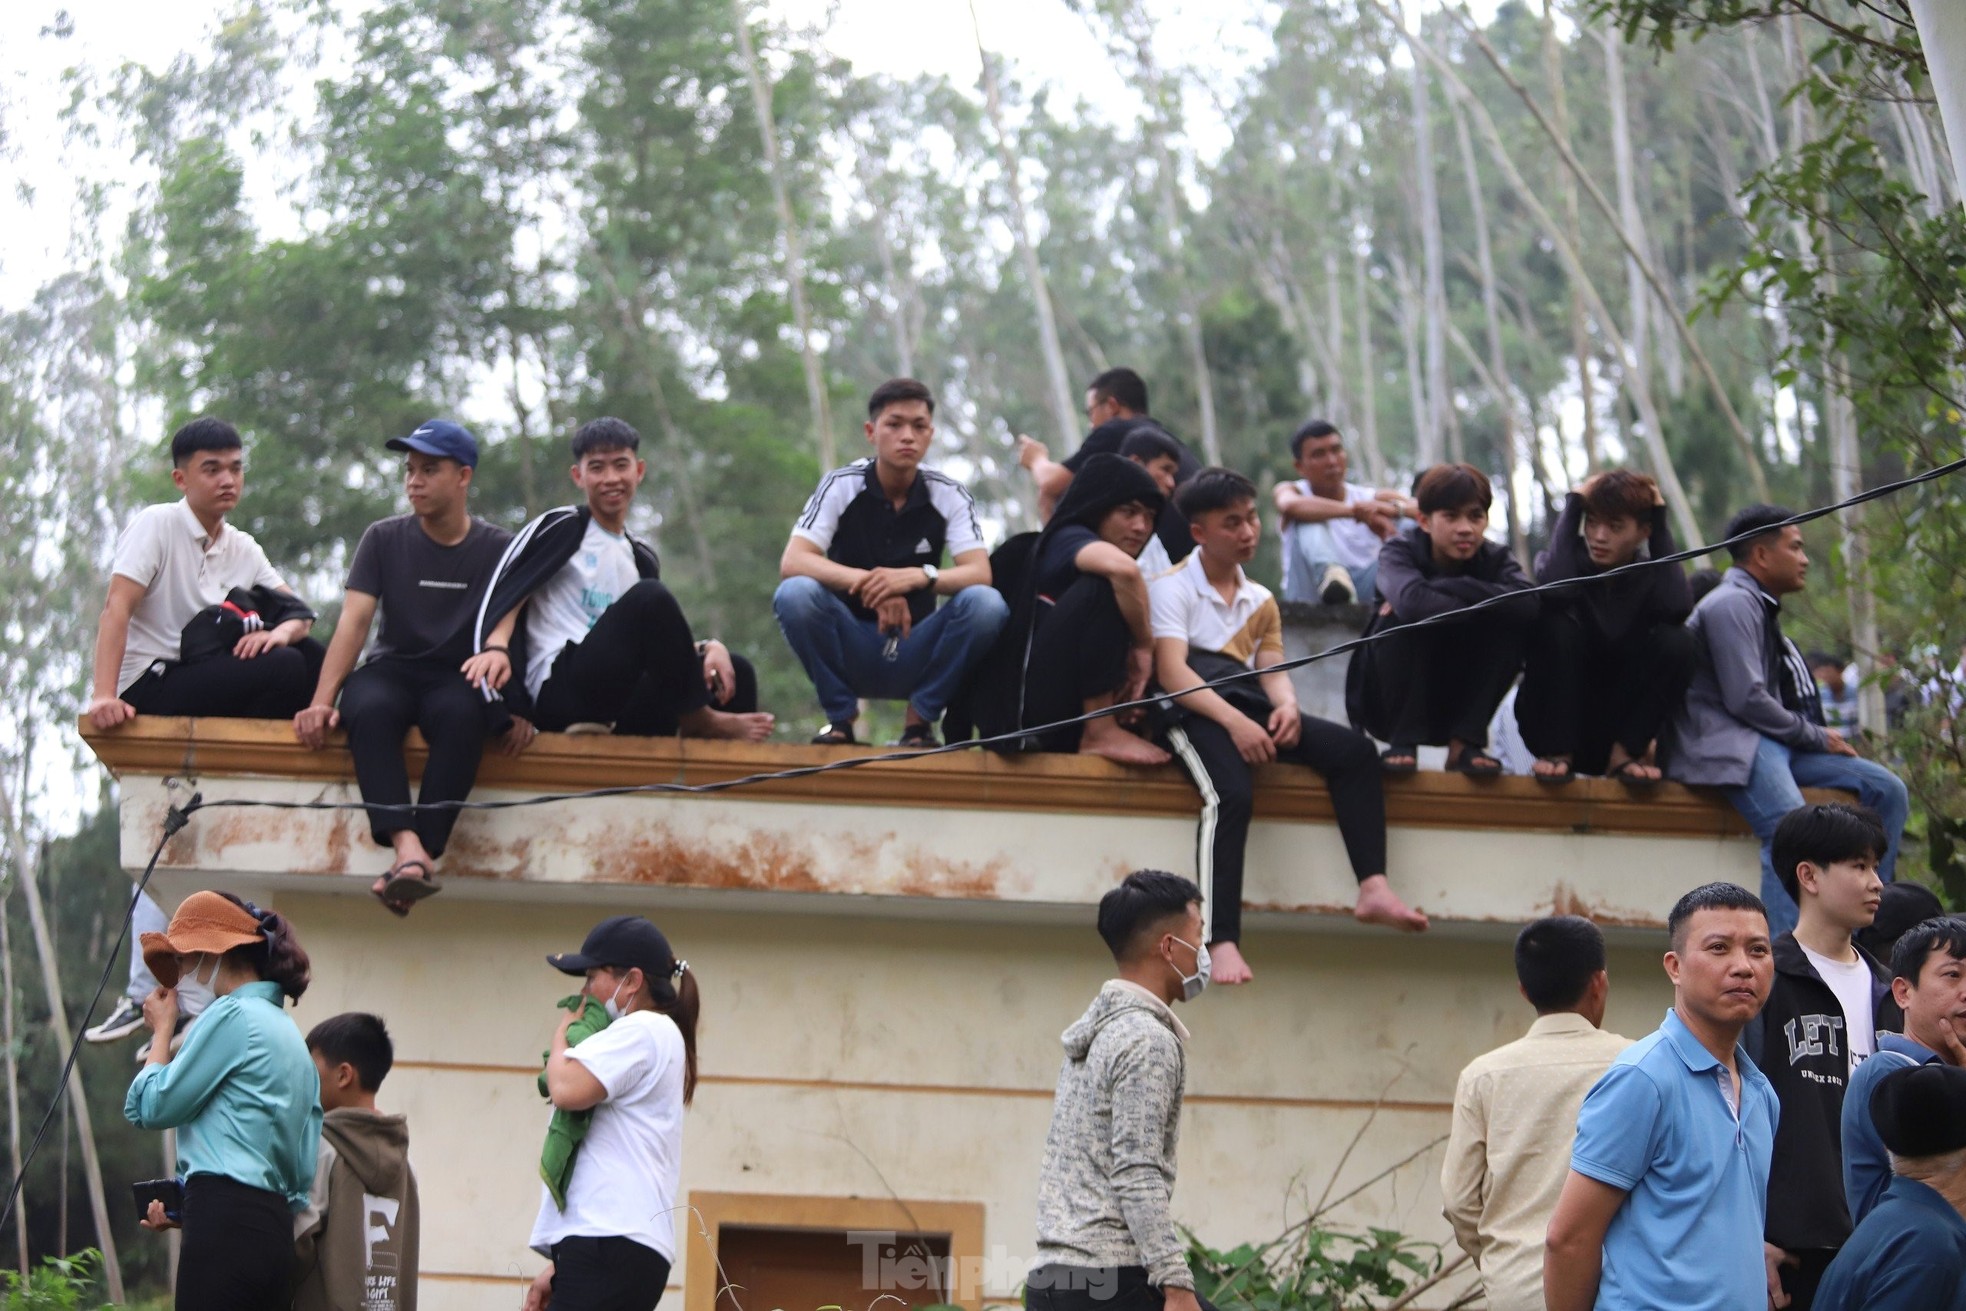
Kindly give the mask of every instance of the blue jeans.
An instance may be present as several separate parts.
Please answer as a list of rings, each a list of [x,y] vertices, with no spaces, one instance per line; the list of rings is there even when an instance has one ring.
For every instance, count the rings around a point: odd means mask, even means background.
[[[1886,767],[1870,760],[1815,751],[1798,751],[1763,736],[1759,742],[1747,785],[1725,790],[1761,842],[1762,882],[1760,894],[1768,909],[1771,937],[1794,929],[1799,911],[1774,871],[1770,842],[1777,826],[1788,813],[1804,804],[1801,788],[1837,788],[1856,792],[1861,803],[1878,813],[1888,836],[1888,847],[1877,868],[1882,881],[1893,881],[1900,839],[1910,809],[1906,785]]]
[[[772,604],[783,634],[811,680],[830,724],[845,724],[857,717],[859,698],[905,700],[927,723],[937,722],[974,664],[989,650],[1008,617],[1008,606],[992,586],[969,586],[944,599],[934,612],[913,624],[909,636],[901,640],[894,660],[884,658],[885,639],[874,620],[858,618],[843,598],[815,579],[798,575],[780,582]]]
[[[143,933],[165,933],[169,926],[169,917],[146,891],[136,898],[131,917],[129,980],[126,995],[139,1004],[158,986],[158,982],[147,966],[143,958],[140,937]]]
[[[1313,604],[1322,603],[1317,590],[1326,569],[1338,561],[1336,544],[1329,523],[1288,523],[1283,534],[1283,550],[1285,558],[1285,585],[1282,599]],[[1362,568],[1348,567],[1359,601],[1368,602],[1374,597],[1379,563],[1377,559]]]

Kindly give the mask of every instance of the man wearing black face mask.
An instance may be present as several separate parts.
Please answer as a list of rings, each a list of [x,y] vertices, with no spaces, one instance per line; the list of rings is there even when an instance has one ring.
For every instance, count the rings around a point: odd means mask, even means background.
[[[1037,1260],[1026,1281],[1027,1311],[1086,1311],[1124,1299],[1132,1311],[1202,1311],[1170,1208],[1185,1070],[1186,1030],[1171,1005],[1198,996],[1209,980],[1209,960],[1203,938],[1200,889],[1191,880],[1160,871],[1135,871],[1101,900],[1097,926],[1118,964],[1118,976],[1105,984],[1085,1014],[1061,1035],[1067,1055],[1059,1079],[1039,1184]]]

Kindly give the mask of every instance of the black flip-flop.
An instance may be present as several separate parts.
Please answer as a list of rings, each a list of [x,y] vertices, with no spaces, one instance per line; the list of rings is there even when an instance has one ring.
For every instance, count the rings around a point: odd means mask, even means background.
[[[1617,767],[1608,771],[1606,777],[1616,780],[1633,789],[1648,789],[1656,787],[1664,781],[1663,776],[1655,778],[1638,775],[1632,772],[1634,768],[1647,763],[1634,758],[1627,760]]]
[[[1537,762],[1559,766],[1559,771],[1554,773],[1532,773],[1532,777],[1541,783],[1552,786],[1560,786],[1570,784],[1577,776],[1571,761],[1546,760]]]
[[[858,745],[851,723],[843,724],[829,724],[826,729],[810,738],[811,743],[817,745]]]
[[[1499,760],[1483,751],[1470,750],[1464,752],[1459,760],[1450,763],[1445,767],[1450,772],[1456,772],[1472,777],[1485,778],[1499,776],[1503,771],[1503,766]]]
[[[1419,766],[1417,748],[1394,745],[1389,747],[1379,755],[1382,769],[1385,774],[1396,776],[1411,775],[1417,773]],[[1396,757],[1404,760],[1396,763]]]
[[[903,732],[893,745],[900,748],[922,750],[939,748],[942,744],[936,736],[934,725],[922,723],[905,726]]]
[[[406,916],[415,903],[436,894],[441,888],[428,864],[421,860],[412,859],[393,867],[386,876],[382,889],[374,893],[391,912],[401,917]],[[412,869],[423,871],[420,875],[408,873]]]

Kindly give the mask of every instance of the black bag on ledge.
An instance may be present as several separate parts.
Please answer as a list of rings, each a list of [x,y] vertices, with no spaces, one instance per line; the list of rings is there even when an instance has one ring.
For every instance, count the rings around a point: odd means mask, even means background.
[[[297,597],[261,585],[250,589],[232,588],[225,600],[198,612],[182,629],[179,662],[188,664],[230,652],[245,634],[273,628],[292,619],[315,619],[315,612]]]

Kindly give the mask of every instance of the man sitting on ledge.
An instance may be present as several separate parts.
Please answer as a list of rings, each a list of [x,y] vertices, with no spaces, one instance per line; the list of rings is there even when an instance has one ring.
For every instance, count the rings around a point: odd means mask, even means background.
[[[764,740],[772,731],[773,717],[757,711],[756,671],[717,640],[696,641],[676,599],[660,581],[655,551],[627,533],[626,517],[646,470],[635,428],[617,418],[599,418],[582,425],[572,440],[572,480],[585,493],[585,505],[553,509],[526,526],[505,553],[477,619],[477,646],[484,647],[491,627],[515,610],[522,611],[513,647],[524,652],[524,688],[540,731],[564,731],[574,725],[606,725],[618,734]]]
[[[934,400],[926,385],[912,379],[891,379],[871,395],[865,432],[874,454],[825,475],[801,514],[781,558],[781,582],[772,606],[787,641],[812,681],[828,722],[815,744],[852,745],[859,697],[906,700],[906,728],[896,745],[923,749],[939,745],[935,726],[970,670],[988,651],[1007,617],[1007,604],[991,584],[990,566],[973,500],[959,481],[920,466],[932,445]],[[940,568],[945,546],[954,562],[946,571]],[[938,611],[937,596],[950,598]]]
[[[405,454],[405,491],[413,513],[378,521],[365,530],[350,563],[343,608],[311,704],[294,718],[294,734],[304,746],[319,750],[329,729],[345,723],[360,794],[368,804],[372,840],[394,851],[395,863],[371,890],[397,916],[440,889],[432,867],[445,848],[460,811],[437,803],[464,801],[473,786],[487,737],[497,735],[509,753],[522,749],[534,731],[528,722],[514,719],[498,692],[511,674],[507,645],[515,617],[508,614],[482,646],[473,642],[473,619],[511,534],[469,513],[468,496],[478,456],[474,435],[456,423],[435,419],[386,445]],[[429,749],[416,801],[428,809],[406,810],[410,797],[403,739],[412,726],[420,729]],[[380,632],[365,664],[354,667],[380,608]]]
[[[1800,527],[1783,524],[1794,515],[1784,508],[1762,505],[1741,510],[1727,523],[1727,539],[1746,537],[1729,547],[1735,565],[1699,604],[1687,624],[1695,639],[1695,666],[1689,690],[1675,720],[1669,775],[1680,782],[1723,787],[1762,843],[1762,895],[1775,936],[1794,929],[1799,911],[1775,872],[1770,844],[1781,819],[1804,804],[1804,786],[1852,790],[1883,821],[1889,844],[1876,868],[1881,880],[1892,882],[1900,839],[1909,810],[1906,785],[1885,766],[1862,758],[1840,733],[1824,727],[1811,670],[1780,628],[1781,598],[1804,590],[1809,562]]]

